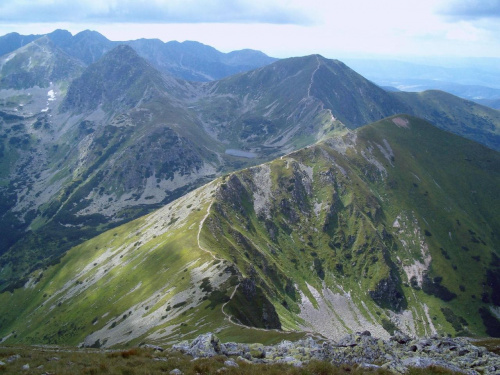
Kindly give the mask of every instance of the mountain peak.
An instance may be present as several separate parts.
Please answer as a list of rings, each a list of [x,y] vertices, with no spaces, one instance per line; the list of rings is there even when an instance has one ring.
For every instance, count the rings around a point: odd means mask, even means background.
[[[109,53],[105,55],[105,58],[109,58],[108,59],[112,56],[117,57],[123,57],[128,58],[141,59],[142,60],[137,53],[133,48],[125,44],[121,44],[116,47],[112,49]]]
[[[91,38],[96,38],[94,39],[109,41],[105,36],[96,31],[87,29],[76,34],[75,34],[74,38],[76,39]]]
[[[156,70],[145,60],[138,55],[133,48],[127,45],[119,45],[107,53],[95,63],[89,66],[79,79],[75,80],[71,85],[62,107],[63,111],[74,109],[78,111],[95,110],[101,104],[105,110],[120,107],[127,108],[134,107],[141,99],[148,87],[156,87],[164,81],[161,73]]]
[[[3,88],[15,88],[19,89],[37,86],[42,87],[46,87],[52,82],[65,81],[75,77],[82,71],[82,64],[78,61],[72,58],[56,47],[48,36],[43,36],[35,40],[0,59],[0,86]]]

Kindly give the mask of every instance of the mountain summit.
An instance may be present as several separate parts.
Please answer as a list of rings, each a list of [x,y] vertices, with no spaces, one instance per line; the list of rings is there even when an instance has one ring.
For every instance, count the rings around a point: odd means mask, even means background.
[[[138,104],[150,91],[154,90],[158,93],[165,91],[164,79],[160,73],[153,68],[130,47],[122,44],[112,50],[96,63],[90,66],[79,78],[72,82],[62,106],[62,111],[75,110],[81,111],[94,110],[100,105],[105,109],[131,108]]]

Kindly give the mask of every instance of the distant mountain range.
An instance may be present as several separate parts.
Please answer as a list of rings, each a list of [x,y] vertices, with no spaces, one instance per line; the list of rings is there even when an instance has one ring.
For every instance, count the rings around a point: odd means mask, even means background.
[[[165,43],[157,39],[142,39],[131,41],[115,42],[109,40],[98,32],[87,30],[74,35],[65,30],[58,30],[45,35],[57,47],[68,55],[79,60],[86,65],[92,64],[98,60],[107,52],[119,45],[124,44],[130,45],[141,56],[162,73],[167,73],[186,80],[207,81],[218,79],[234,74],[266,65],[277,60],[257,51],[248,49],[239,51],[234,51],[226,54],[218,51],[212,47],[196,42],[188,41],[181,43],[173,41]],[[0,37],[0,56],[9,53],[43,36],[43,35],[30,35],[24,36],[17,33],[11,33]]]
[[[390,60],[358,59],[346,59],[346,63],[361,74],[381,86],[392,87],[397,90],[418,92],[428,90],[439,90],[448,92],[452,94],[496,109],[500,109],[498,102],[500,101],[500,59],[460,59],[442,62],[429,60],[425,63],[411,63],[402,61]]]
[[[185,328],[208,312],[206,328],[221,328],[225,314],[235,322],[252,327],[319,330],[319,322],[326,317],[332,321],[331,332],[353,331],[365,323],[384,336],[396,327],[415,334],[438,332],[481,334],[494,331],[497,301],[498,209],[494,194],[499,185],[500,112],[438,90],[415,93],[384,90],[340,62],[317,55],[276,60],[249,49],[226,54],[195,42],[176,43],[151,40],[112,42],[95,32],[87,31],[76,35],[60,30],[43,36],[5,35],[0,42],[0,119],[0,227],[7,228],[0,240],[0,301],[14,293],[18,308],[0,312],[0,336],[16,330],[10,341],[110,345],[141,340],[146,334],[164,340],[206,330]],[[334,319],[335,301],[354,310],[357,324],[343,316]],[[129,335],[129,322],[151,314],[152,324]],[[104,305],[87,304],[111,285]],[[39,314],[31,326],[18,317]],[[52,329],[63,324],[69,330],[56,335]],[[473,317],[466,316],[465,303],[474,307]]]

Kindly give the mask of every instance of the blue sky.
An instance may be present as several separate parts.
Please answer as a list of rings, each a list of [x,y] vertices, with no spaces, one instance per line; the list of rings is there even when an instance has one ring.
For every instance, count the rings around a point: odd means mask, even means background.
[[[158,38],[164,41],[175,40],[195,40],[212,46],[224,52],[245,48],[259,49],[275,57],[297,56],[318,53],[330,58],[343,57],[420,57],[424,56],[477,57],[500,57],[500,0],[287,0],[64,0],[0,0],[0,35],[15,31],[24,34],[43,34],[58,28],[66,29],[74,33],[87,29],[96,30],[112,40],[126,40],[142,38]]]

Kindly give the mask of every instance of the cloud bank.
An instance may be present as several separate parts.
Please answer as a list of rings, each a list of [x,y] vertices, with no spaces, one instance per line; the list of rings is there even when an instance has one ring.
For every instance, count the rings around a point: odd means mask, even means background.
[[[293,1],[286,0],[267,1],[263,0],[158,0],[63,0],[9,0],[0,2],[0,21],[11,23],[51,23],[56,22],[91,23],[258,23],[307,25],[313,23],[312,18],[304,10],[294,6]]]

